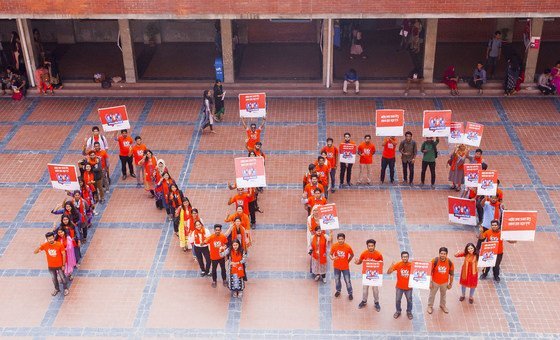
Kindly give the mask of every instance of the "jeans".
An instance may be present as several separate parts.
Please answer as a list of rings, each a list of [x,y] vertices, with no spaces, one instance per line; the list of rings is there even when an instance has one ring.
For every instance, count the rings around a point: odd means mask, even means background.
[[[135,168],[137,184],[143,184],[145,179],[145,174],[144,167],[141,165],[135,165]]]
[[[389,166],[390,174],[390,180],[392,184],[394,182],[395,162],[395,158],[388,158],[382,157],[381,164],[381,168],[380,181],[383,183],[385,179],[385,174],[387,167],[388,166]]]
[[[103,200],[104,199],[104,195],[103,182],[104,182],[103,177],[100,179],[95,181],[96,192],[99,200]]]
[[[498,278],[500,273],[500,265],[503,257],[503,253],[501,254],[497,254],[496,263],[494,267],[492,267],[493,274],[494,278]],[[490,269],[490,267],[487,267],[483,269],[483,274],[486,275],[489,273]]]
[[[211,260],[212,270],[212,278],[213,282],[216,282],[217,278],[217,271],[218,263],[220,267],[222,280],[225,281],[226,279],[225,259],[226,258],[222,258],[218,260]]]
[[[129,171],[131,175],[134,174],[133,161],[133,157],[131,156],[120,156],[119,154],[119,156],[121,163],[121,167],[122,175],[125,176],[126,174],[126,167],[128,163],[128,165]]]
[[[330,171],[331,187],[333,190],[335,187],[336,172],[336,168],[332,168]]]
[[[343,275],[348,294],[352,296],[353,292],[352,285],[350,277],[350,273],[349,269],[345,270],[341,270],[334,268],[336,292],[340,292],[342,287],[341,280],[341,274]]]
[[[430,162],[422,161],[421,179],[421,183],[423,184],[425,183],[425,179],[426,171],[428,167],[429,166],[431,177],[431,185],[433,185],[435,184],[436,176],[435,169],[436,163],[434,162]]]
[[[202,272],[208,273],[210,270],[211,261],[210,260],[210,255],[208,246],[203,247],[193,246],[193,250],[196,257],[199,265]]]
[[[403,290],[399,288],[396,288],[396,311],[400,313],[402,310],[401,306],[401,302],[403,294],[404,294],[407,301],[407,310],[406,308],[407,313],[411,313],[412,312],[413,304],[413,296],[412,298],[413,289]]]
[[[343,185],[344,183],[345,173],[346,175],[346,183],[349,184],[351,183],[351,176],[353,164],[351,163],[340,163],[340,185]],[[334,186],[334,181],[333,184]]]
[[[486,66],[489,77],[493,77],[495,73],[496,65],[497,67],[498,58],[489,56],[486,63]]]
[[[109,174],[108,169],[103,169],[105,170],[102,170],[103,176],[102,181],[102,185],[107,191],[109,188]]]
[[[63,289],[68,289],[68,280],[63,270],[63,266],[58,268],[49,268],[49,271],[51,275],[53,284],[56,291],[60,291],[59,283],[58,276],[59,278],[59,275],[62,280]]]
[[[473,298],[476,288],[470,288],[469,297],[472,298]],[[466,288],[468,287],[462,286],[461,285],[462,296],[465,296],[466,292]]]
[[[408,178],[408,180],[409,183],[413,183],[414,175],[414,163],[410,162],[412,161],[408,161],[406,162],[402,162],[403,174],[403,179],[404,183],[406,183]]]
[[[435,298],[435,296],[438,290],[440,291],[440,306],[445,308],[446,304],[446,295],[448,288],[448,284],[447,282],[443,284],[437,284],[432,281],[430,284],[430,292],[428,302],[428,307],[433,307]]]
[[[379,303],[379,287],[377,286],[371,286],[374,299],[375,304],[376,303]],[[362,289],[363,287],[362,301],[367,302],[368,296],[369,286],[362,285]]]

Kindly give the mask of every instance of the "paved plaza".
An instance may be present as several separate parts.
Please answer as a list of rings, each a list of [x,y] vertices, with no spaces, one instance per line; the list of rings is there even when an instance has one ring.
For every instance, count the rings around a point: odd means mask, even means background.
[[[110,164],[113,184],[95,220],[87,243],[81,250],[85,255],[67,296],[51,297],[52,285],[44,254],[32,254],[57,218],[49,212],[67,196],[51,188],[46,170],[46,163],[76,164],[81,158],[81,147],[92,126],[99,125],[97,108],[126,104],[131,120],[132,136],[141,135],[147,147],[163,160],[208,227],[223,220],[234,209],[226,203],[231,194],[226,184],[234,180],[233,157],[243,156],[245,134],[238,117],[237,100],[227,98],[225,122],[215,124],[216,134],[200,133],[198,124],[199,98],[63,98],[57,97],[29,98],[18,103],[6,98],[0,99],[0,271],[0,336],[17,336],[22,338],[105,337],[271,338],[359,338],[387,337],[452,338],[560,338],[560,262],[556,254],[560,246],[560,98],[355,98],[269,98],[268,120],[262,135],[268,186],[258,199],[264,214],[258,214],[247,266],[248,282],[242,299],[231,298],[229,290],[221,285],[212,289],[210,278],[200,278],[191,254],[182,252],[170,222],[132,177],[121,181],[117,142],[110,142]],[[335,299],[332,268],[329,264],[326,284],[316,282],[310,277],[306,241],[306,213],[300,201],[302,176],[328,137],[333,137],[337,146],[346,131],[358,142],[367,134],[375,135],[375,108],[405,109],[406,130],[412,131],[414,140],[421,142],[422,111],[428,109],[452,109],[454,121],[472,121],[486,125],[481,147],[490,169],[497,169],[504,191],[505,209],[538,211],[538,224],[535,242],[505,243],[501,282],[479,281],[474,305],[459,301],[458,271],[447,299],[448,315],[437,308],[432,315],[426,314],[428,291],[414,291],[414,320],[394,319],[395,275],[386,275],[380,291],[381,312],[374,311],[372,300],[365,309],[358,309],[361,293],[361,266],[352,265],[355,300],[349,301],[345,293]],[[337,204],[343,231],[356,254],[362,251],[368,238],[375,238],[387,264],[400,259],[400,250],[408,250],[415,259],[429,260],[437,256],[438,247],[447,246],[451,255],[476,239],[475,228],[448,224],[447,196],[457,194],[448,188],[446,163],[449,144],[442,140],[436,171],[436,190],[398,185],[355,186],[335,192],[328,200]],[[374,177],[379,176],[381,138],[373,137],[378,152],[374,157]],[[421,162],[416,162],[415,183],[419,182]],[[402,179],[401,164],[397,160],[397,179]],[[463,259],[454,259],[458,269]]]

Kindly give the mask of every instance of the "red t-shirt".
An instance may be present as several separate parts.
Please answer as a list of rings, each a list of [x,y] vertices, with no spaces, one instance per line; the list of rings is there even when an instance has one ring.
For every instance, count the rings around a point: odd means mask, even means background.
[[[47,262],[49,268],[60,268],[64,265],[63,260],[63,253],[65,253],[65,249],[62,243],[58,242],[51,244],[48,242],[46,242],[41,245],[40,249],[45,251]]]
[[[252,150],[255,148],[255,144],[260,141],[260,139],[261,129],[255,129],[254,133],[251,129],[247,129],[246,131],[247,137],[248,140],[246,145],[247,147],[247,149]]]
[[[358,152],[360,155],[360,164],[372,164],[373,162],[373,155],[376,151],[375,147],[373,143],[365,144],[367,143],[363,142],[358,146]]]
[[[496,233],[491,229],[487,229],[481,236],[485,237],[485,241],[497,241],[498,243],[497,254],[503,254],[503,242],[501,238],[501,232],[499,229]]]
[[[385,158],[395,158],[396,149],[397,139],[393,139],[386,138],[383,142],[383,148],[382,157]]]
[[[132,155],[134,160],[134,164],[139,165],[140,160],[143,158],[144,154],[147,149],[145,145],[143,144],[139,145],[134,145],[132,148]]]
[[[242,206],[245,214],[249,214],[249,205],[250,199],[247,193],[242,193],[236,195],[231,198],[230,197],[229,203],[231,204],[235,203],[235,207],[237,210],[237,207]]]
[[[334,243],[331,248],[330,255],[332,255],[336,258],[333,262],[333,268],[340,270],[349,270],[349,265],[348,260],[350,256],[354,254],[352,249],[349,245],[345,243],[341,245],[337,243]]]
[[[125,157],[129,156],[130,147],[132,146],[133,142],[132,138],[130,136],[124,137],[123,135],[119,135],[117,139],[119,146],[119,155]]]
[[[397,280],[396,285],[396,287],[402,290],[408,290],[410,289],[408,285],[409,281],[409,276],[411,272],[412,263],[410,262],[405,263],[401,261],[401,262],[396,263],[393,267],[396,273]]]
[[[321,153],[324,152],[326,152],[327,156],[326,157],[329,163],[330,167],[336,167],[338,156],[338,150],[334,145],[330,147],[326,146],[325,146],[321,149]]]
[[[443,262],[438,259],[436,267],[433,267],[432,274],[432,281],[435,283],[440,285],[448,283],[449,276],[453,274],[454,266],[452,262],[448,259]],[[434,260],[432,260],[432,266],[435,266]]]
[[[329,177],[329,170],[330,172],[329,166],[325,164],[321,166],[317,164],[315,169],[318,176],[319,181],[324,187],[328,187]]]
[[[223,246],[227,245],[227,237],[222,234],[221,233],[218,237],[214,234],[213,234],[209,237],[208,238],[206,243],[209,245],[210,256],[211,260],[218,260],[222,258],[220,255],[220,248]]]
[[[101,150],[99,151],[95,151],[96,156],[100,158],[101,160],[101,165],[102,169],[107,169],[107,161],[109,157],[107,152],[105,150]]]
[[[360,261],[368,260],[379,261],[383,261],[383,257],[381,253],[379,251],[375,250],[372,252],[366,249],[366,250],[362,252],[359,258]]]
[[[319,183],[315,186],[312,184],[310,183],[305,186],[304,191],[307,195],[308,198],[312,197],[316,188],[320,189],[321,193],[325,194],[324,193],[325,191],[323,185]]]

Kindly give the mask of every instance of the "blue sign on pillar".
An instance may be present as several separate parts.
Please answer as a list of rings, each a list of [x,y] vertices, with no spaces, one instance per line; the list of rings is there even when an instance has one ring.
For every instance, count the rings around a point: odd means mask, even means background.
[[[215,60],[214,64],[216,76],[216,80],[218,80],[222,82],[224,81],[224,74],[223,65],[223,61],[221,57],[217,57]]]

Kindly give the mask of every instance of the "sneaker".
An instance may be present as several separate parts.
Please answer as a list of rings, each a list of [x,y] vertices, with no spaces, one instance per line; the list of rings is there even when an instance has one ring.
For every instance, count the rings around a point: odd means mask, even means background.
[[[122,178],[122,180],[125,180],[127,177],[127,175],[123,175]]]
[[[57,290],[54,290],[51,294],[53,297],[57,295],[59,295],[57,294],[61,291]]]
[[[203,272],[200,273],[200,276],[203,277],[207,275],[207,273],[203,271]]]
[[[433,312],[433,307],[428,307],[427,310],[428,314],[432,314]]]
[[[335,193],[336,191],[333,187],[331,190],[331,193]]]
[[[474,299],[473,298],[469,298],[469,304],[473,304],[474,303]]]
[[[214,282],[212,282],[211,286],[214,288],[218,287],[217,286],[217,284],[214,280]]]
[[[359,305],[358,306],[359,309],[361,309],[365,307],[367,303],[366,301],[361,301]]]
[[[351,294],[349,294],[349,297],[348,297],[351,302],[353,299],[353,295]]]
[[[334,296],[337,297],[339,297],[341,293],[338,291],[336,292],[335,292]]]
[[[487,274],[484,274],[484,273],[480,275],[479,278],[481,280],[483,280],[487,278]]]
[[[314,278],[315,281],[319,281],[320,279],[320,275],[316,275]]]
[[[449,312],[449,310],[444,306],[440,306],[440,307],[445,314],[448,314]]]
[[[228,286],[228,284],[227,280],[223,280],[223,286],[226,287]]]
[[[395,320],[396,319],[399,318],[401,314],[401,312],[395,312],[393,316]]]
[[[67,289],[65,289],[63,294],[65,295],[63,296],[67,296],[69,294],[69,290]]]
[[[323,277],[322,280],[322,281],[325,285],[327,282],[326,277]]]
[[[459,299],[460,302],[464,301],[465,299],[464,295],[463,297],[462,295]]]
[[[380,312],[381,307],[380,306],[379,302],[376,302],[374,306],[375,306],[375,310],[378,312]]]
[[[129,175],[134,178],[136,178],[136,175],[134,174]]]
[[[499,277],[494,277],[494,281],[499,282],[501,281]]]
[[[349,181],[347,184],[348,187],[352,186],[352,185]]]
[[[409,320],[412,320],[413,318],[413,314],[411,312],[407,312],[407,316]]]

